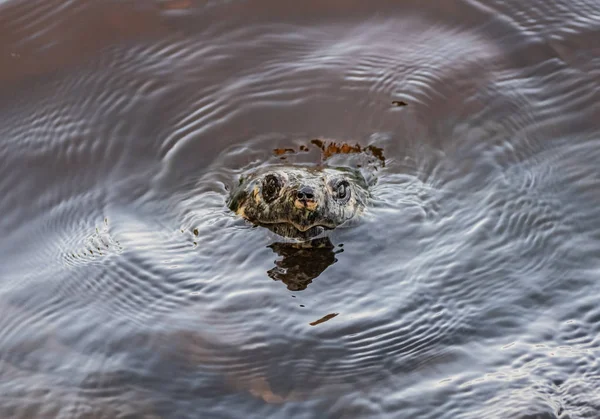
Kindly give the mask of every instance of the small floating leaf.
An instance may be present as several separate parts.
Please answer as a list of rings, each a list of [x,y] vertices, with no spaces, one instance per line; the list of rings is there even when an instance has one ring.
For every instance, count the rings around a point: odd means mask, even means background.
[[[324,149],[324,142],[322,140],[318,139],[315,139],[311,140],[311,143],[322,149]]]
[[[323,323],[337,316],[340,313],[330,313],[320,319],[313,322],[309,323],[311,326],[315,326],[319,324]]]
[[[277,148],[273,150],[274,155],[279,156],[286,154],[294,154],[296,153],[294,149],[290,148]]]

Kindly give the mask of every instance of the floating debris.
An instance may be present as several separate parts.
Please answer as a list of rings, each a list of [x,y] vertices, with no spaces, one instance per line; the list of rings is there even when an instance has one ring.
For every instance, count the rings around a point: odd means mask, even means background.
[[[274,155],[277,156],[281,156],[287,154],[295,154],[296,152],[294,149],[290,148],[277,148],[273,150]]]
[[[382,148],[371,145],[363,147],[358,144],[352,145],[345,143],[339,143],[331,142],[326,144],[323,140],[318,139],[314,139],[310,142],[322,150],[323,158],[325,160],[336,154],[354,154],[368,152],[379,160],[381,161],[383,167],[385,167],[385,159]]]
[[[353,145],[342,142],[326,142],[323,140],[317,138],[310,141],[310,142],[321,150],[323,161],[335,155],[346,154],[351,154],[368,153],[379,160],[381,163],[382,167],[385,167],[385,159],[382,148],[371,145],[365,147],[358,144]],[[300,152],[308,152],[309,150],[308,146],[304,145],[300,145],[298,151],[297,151],[292,148],[277,148],[273,150],[273,154],[282,160],[286,160],[288,155]],[[242,180],[240,177],[240,183]]]
[[[340,313],[330,313],[320,319],[313,322],[309,323],[311,326],[315,326],[319,324],[323,323],[337,316]]]

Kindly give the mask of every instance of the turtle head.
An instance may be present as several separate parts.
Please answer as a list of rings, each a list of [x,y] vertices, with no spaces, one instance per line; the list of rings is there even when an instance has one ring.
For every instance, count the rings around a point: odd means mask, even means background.
[[[307,240],[316,237],[357,217],[363,210],[367,193],[365,181],[360,174],[347,170],[327,168],[277,167],[259,170],[240,178],[240,184],[232,193],[228,206],[239,215],[257,225],[263,226],[284,237]]]

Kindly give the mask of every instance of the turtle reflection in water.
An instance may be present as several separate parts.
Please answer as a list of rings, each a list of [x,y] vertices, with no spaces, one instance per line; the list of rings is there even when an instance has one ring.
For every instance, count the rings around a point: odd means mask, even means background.
[[[363,211],[368,194],[366,182],[360,172],[347,169],[322,168],[295,166],[276,166],[257,170],[240,178],[239,184],[232,192],[228,206],[239,215],[255,225],[264,227],[281,236],[294,241],[293,243],[276,243],[269,246],[284,259],[275,263],[278,265],[267,273],[275,280],[282,280],[290,289],[297,290],[304,289],[307,285],[330,265],[336,261],[334,247],[326,236],[328,231],[346,224],[356,219]]]
[[[273,243],[269,247],[283,259],[274,262],[276,266],[267,272],[268,276],[275,280],[279,280],[286,284],[287,288],[292,291],[298,291],[303,290],[328,267],[338,260],[334,257],[340,250],[334,252],[334,247],[330,240],[326,238],[316,239],[307,247],[303,247],[302,244],[286,243]]]

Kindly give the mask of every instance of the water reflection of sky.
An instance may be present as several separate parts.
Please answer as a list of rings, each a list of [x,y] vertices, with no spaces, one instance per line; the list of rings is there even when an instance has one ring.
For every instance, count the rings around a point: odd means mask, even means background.
[[[0,417],[239,417],[251,413],[257,417],[593,417],[600,409],[597,393],[598,303],[598,96],[597,4],[593,2],[403,2],[227,2],[93,3],[52,1],[40,6],[13,0],[0,5],[0,49],[5,55],[0,71],[0,229],[0,378]],[[375,171],[370,205],[359,223],[331,233],[331,249],[301,251],[242,221],[225,207],[229,187],[244,170],[282,162],[273,149],[309,147],[315,138],[383,148],[387,164]],[[321,156],[315,149],[287,156],[286,163],[318,164]]]

